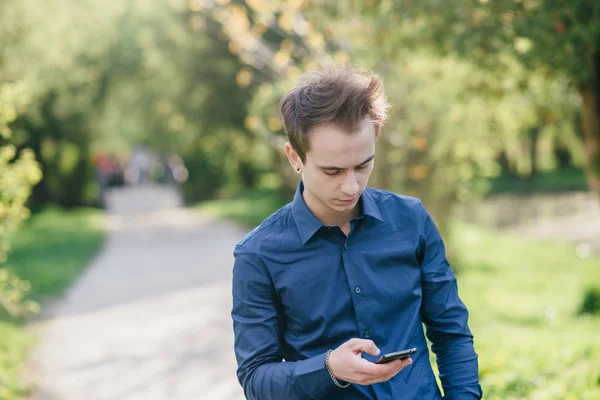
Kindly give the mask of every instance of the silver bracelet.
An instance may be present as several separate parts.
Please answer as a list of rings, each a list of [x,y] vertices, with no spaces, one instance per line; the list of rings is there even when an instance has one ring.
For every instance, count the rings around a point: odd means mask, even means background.
[[[340,388],[347,388],[352,384],[350,383],[345,384],[347,385],[342,385],[336,378],[333,373],[329,361],[332,350],[328,350],[326,353],[325,358],[325,365],[328,372],[335,385]]]

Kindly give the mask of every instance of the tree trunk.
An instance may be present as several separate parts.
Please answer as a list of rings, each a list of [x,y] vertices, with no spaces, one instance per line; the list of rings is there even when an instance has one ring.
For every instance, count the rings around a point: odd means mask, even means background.
[[[582,108],[581,113],[582,125],[582,129],[584,136],[584,146],[586,157],[586,166],[587,178],[590,190],[596,193],[600,200],[600,118],[599,95],[595,82],[590,82],[581,86],[580,90],[580,94],[582,98]]]
[[[529,132],[530,158],[531,164],[530,179],[538,172],[537,168],[538,148],[537,150],[538,145],[541,128],[541,126],[537,126],[530,129]]]

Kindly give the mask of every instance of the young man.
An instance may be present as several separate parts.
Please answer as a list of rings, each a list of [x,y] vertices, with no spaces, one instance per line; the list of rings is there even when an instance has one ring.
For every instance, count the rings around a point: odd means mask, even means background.
[[[456,281],[446,257],[443,242],[430,216],[418,199],[366,187],[374,162],[375,142],[386,116],[387,105],[382,85],[377,77],[348,68],[339,68],[309,75],[281,100],[281,112],[289,142],[285,147],[290,164],[301,177],[294,200],[267,219],[236,246],[233,274],[233,321],[239,380],[249,400],[329,399],[442,399],[431,368],[422,322],[433,345],[446,399],[480,399],[482,394],[478,379],[477,356],[473,347],[473,337],[467,325],[468,312],[458,295]],[[380,355],[413,347],[418,348],[412,358],[383,364],[373,363]]]

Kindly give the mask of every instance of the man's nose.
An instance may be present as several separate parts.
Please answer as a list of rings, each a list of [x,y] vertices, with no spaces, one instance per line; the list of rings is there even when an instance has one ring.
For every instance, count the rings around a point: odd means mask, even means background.
[[[349,196],[355,196],[359,193],[360,186],[356,177],[356,174],[352,171],[348,172],[343,183],[341,188],[343,192]]]

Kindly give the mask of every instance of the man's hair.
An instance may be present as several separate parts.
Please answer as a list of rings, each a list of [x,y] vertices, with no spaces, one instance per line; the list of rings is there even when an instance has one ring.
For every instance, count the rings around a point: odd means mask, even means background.
[[[368,117],[374,125],[377,136],[387,117],[387,111],[389,107],[380,78],[369,72],[350,67],[332,67],[327,70],[310,72],[302,76],[299,84],[282,98],[280,104],[280,109],[286,134],[293,148],[305,163],[309,146],[309,133],[312,128],[323,123],[330,123],[350,132],[355,132],[362,121]]]

